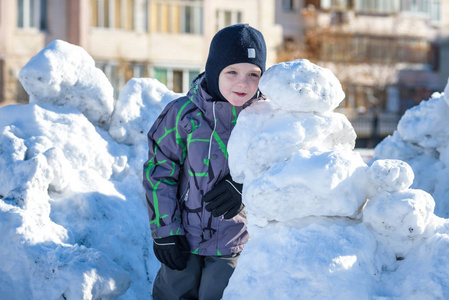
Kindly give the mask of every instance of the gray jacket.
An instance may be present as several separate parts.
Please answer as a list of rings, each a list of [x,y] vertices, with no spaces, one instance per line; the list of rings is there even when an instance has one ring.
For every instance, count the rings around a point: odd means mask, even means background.
[[[231,132],[236,123],[237,117],[242,108],[234,106],[227,102],[213,100],[201,86],[201,77],[193,86],[187,95],[169,103],[155,122],[148,133],[149,152],[148,160],[144,165],[143,183],[145,188],[153,239],[173,235],[185,235],[189,241],[192,253],[202,255],[213,256],[228,255],[241,252],[249,237],[246,228],[246,215],[244,211],[230,220],[225,220],[223,216],[214,217],[206,209],[201,197],[210,190],[229,173],[227,145]]]

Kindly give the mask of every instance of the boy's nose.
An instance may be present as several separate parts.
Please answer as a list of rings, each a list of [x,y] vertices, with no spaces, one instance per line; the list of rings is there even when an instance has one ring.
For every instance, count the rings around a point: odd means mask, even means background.
[[[241,85],[247,85],[248,83],[248,78],[245,76],[241,77],[240,77],[238,81],[238,84]]]

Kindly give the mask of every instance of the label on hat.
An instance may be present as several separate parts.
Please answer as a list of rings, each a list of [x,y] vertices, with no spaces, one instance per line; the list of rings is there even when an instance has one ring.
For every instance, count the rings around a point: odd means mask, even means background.
[[[250,48],[246,49],[248,50],[248,58],[256,58],[256,52],[254,48]]]

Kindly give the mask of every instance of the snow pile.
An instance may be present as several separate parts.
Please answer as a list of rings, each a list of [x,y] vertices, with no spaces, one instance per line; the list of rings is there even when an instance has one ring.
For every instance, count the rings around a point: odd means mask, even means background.
[[[146,134],[154,121],[165,106],[171,101],[182,96],[182,94],[172,92],[164,85],[155,79],[143,78],[133,78],[127,83],[121,91],[113,113],[109,133],[116,141],[130,145],[139,143],[147,144],[147,139]]]
[[[245,202],[256,214],[269,220],[287,221],[292,219],[314,215],[339,216],[355,216],[366,200],[364,178],[366,165],[358,153],[351,151],[355,144],[356,133],[345,116],[331,111],[345,98],[341,86],[336,78],[329,70],[320,68],[306,60],[292,62],[275,65],[262,77],[259,86],[263,94],[271,95],[270,101],[262,101],[254,104],[241,113],[228,145],[231,176],[245,185],[244,193]],[[296,204],[298,194],[303,200],[300,206]],[[284,94],[287,99],[284,106],[282,101]],[[338,102],[330,96],[338,96]],[[283,93],[272,94],[275,90]],[[278,205],[279,201],[286,205]]]
[[[306,60],[287,62],[273,66],[272,71],[264,75],[260,83],[260,88],[271,101],[273,107],[280,108],[287,108],[292,111],[309,112],[323,113],[330,112],[338,106],[345,96],[339,81],[329,69],[319,67]],[[277,77],[280,73],[289,73],[289,81],[285,81],[285,76]],[[297,67],[299,63],[302,67]]]
[[[273,99],[252,105],[241,113],[229,144],[230,164],[234,178],[244,184],[244,200],[247,206],[251,239],[239,259],[239,263],[223,299],[449,299],[449,223],[433,214],[434,202],[428,193],[410,188],[414,172],[401,160],[379,160],[368,167],[353,149],[355,134],[346,117],[332,112],[343,96],[340,86],[331,73],[306,61],[295,61],[270,68],[261,80],[261,90]],[[0,107],[0,231],[0,295],[6,299],[151,299],[151,287],[159,265],[153,254],[141,173],[147,154],[145,134],[166,103],[176,95],[152,79],[136,79],[129,82],[111,111],[101,91],[108,91],[110,87],[81,48],[59,41],[51,44],[22,68],[21,77],[33,100],[32,104]]]
[[[123,299],[150,298],[152,281],[158,268],[156,259],[152,256],[150,232],[143,189],[141,183],[141,167],[147,154],[146,143],[130,146],[118,143],[109,135],[101,121],[111,119],[112,89],[104,74],[93,66],[93,61],[82,48],[59,41],[55,41],[37,55],[21,70],[21,80],[31,95],[32,105],[2,107],[0,111],[0,227],[3,233],[0,254],[0,294],[6,299],[113,299],[121,295]],[[114,112],[113,116],[131,115],[143,105],[160,102],[174,93],[168,92],[166,96],[157,84],[152,85],[161,92],[152,94],[153,99],[145,104],[145,97],[134,103],[126,103],[126,97],[122,97],[116,105],[124,111]],[[149,128],[161,110],[161,106],[147,107],[151,112],[145,119],[133,120],[124,125],[125,131],[137,121]],[[137,95],[143,86],[152,86],[142,81],[129,82],[126,92]],[[112,117],[112,125],[117,121]]]
[[[367,167],[357,152],[353,151],[355,135],[347,119],[331,111],[342,101],[341,87],[333,74],[303,59],[276,65],[267,70],[260,82],[260,90],[270,97],[270,101],[256,103],[241,113],[228,145],[231,174],[235,180],[244,184],[243,195],[248,214],[251,239],[241,256],[239,264],[225,293],[225,299],[390,299],[427,299],[448,298],[447,277],[449,271],[435,270],[426,266],[442,261],[439,256],[426,257],[425,248],[445,249],[449,242],[446,220],[439,219],[433,214],[434,202],[431,196],[424,191],[410,189],[414,174],[409,165],[399,160],[379,160]],[[443,239],[431,239],[437,233]],[[430,286],[439,288],[430,291]],[[365,208],[360,210],[368,198]]]
[[[49,103],[53,105],[77,107],[90,121],[97,125],[107,123],[110,115],[113,109],[113,90],[112,86],[103,72],[99,69],[95,67],[95,63],[91,56],[81,47],[75,46],[60,40],[56,40],[50,44],[28,62],[24,68],[19,72],[19,79],[25,89],[30,97],[30,103]]]
[[[376,160],[368,170],[368,174],[372,189],[369,195],[371,199],[367,204],[363,212],[363,222],[367,223],[372,229],[378,241],[383,243],[386,248],[391,248],[399,259],[407,254],[418,239],[422,239],[427,226],[433,221],[435,204],[431,195],[421,190],[409,189],[413,181],[414,174],[410,166],[403,161],[395,160]]]
[[[408,110],[403,116],[399,122],[397,130],[390,136],[385,139],[375,148],[374,155],[374,159],[390,158],[402,160],[408,163],[412,168],[416,176],[412,187],[422,189],[430,193],[434,197],[436,204],[435,214],[441,217],[448,218],[449,214],[449,125],[448,117],[449,113],[449,83],[445,89],[444,93],[434,93],[431,98]]]

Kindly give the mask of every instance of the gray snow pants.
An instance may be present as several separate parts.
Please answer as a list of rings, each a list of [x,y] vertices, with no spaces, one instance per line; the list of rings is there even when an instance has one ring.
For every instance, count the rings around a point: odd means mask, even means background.
[[[186,269],[181,271],[173,270],[162,264],[160,269],[155,279],[153,287],[153,300],[185,300],[189,299],[208,300],[217,300],[221,299],[225,288],[228,284],[229,280],[237,265],[237,260],[239,255],[214,257],[216,256],[202,256],[190,254]]]

